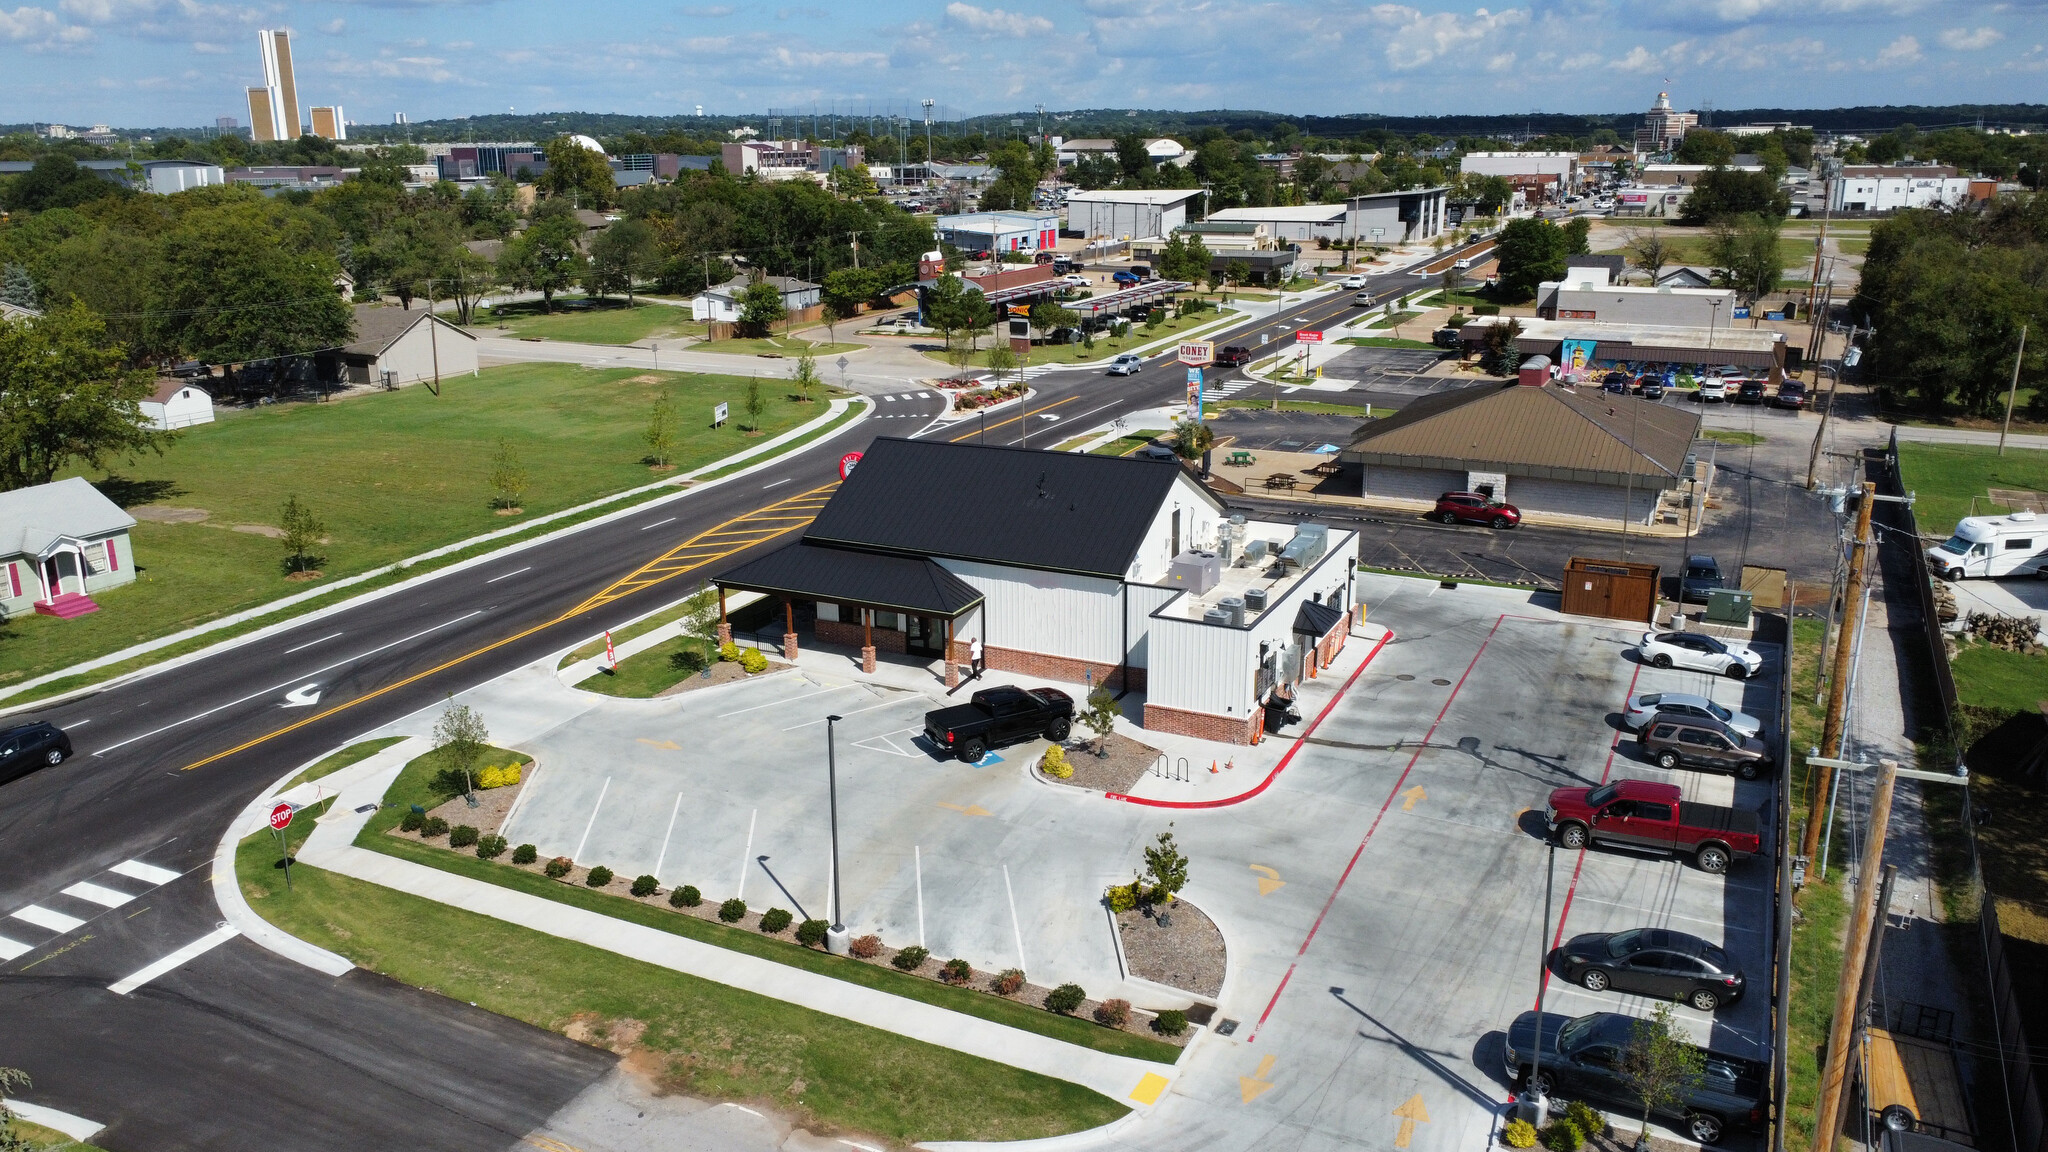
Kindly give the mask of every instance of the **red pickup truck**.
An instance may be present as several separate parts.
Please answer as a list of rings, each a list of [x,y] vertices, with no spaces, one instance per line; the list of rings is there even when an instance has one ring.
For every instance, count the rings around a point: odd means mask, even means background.
[[[1677,785],[1641,780],[1619,780],[1594,789],[1561,787],[1550,794],[1546,816],[1548,825],[1562,847],[1577,850],[1594,842],[1692,856],[1703,871],[1722,874],[1733,859],[1755,855],[1762,849],[1757,813],[1722,806],[1684,801]]]

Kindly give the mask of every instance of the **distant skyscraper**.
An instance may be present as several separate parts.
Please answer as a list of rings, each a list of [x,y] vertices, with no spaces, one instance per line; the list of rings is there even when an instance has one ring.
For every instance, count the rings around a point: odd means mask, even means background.
[[[311,122],[310,130],[312,135],[335,141],[346,140],[346,122],[342,107],[338,106],[316,106],[308,109]]]
[[[1668,93],[1660,92],[1654,104],[1645,116],[1643,126],[1635,131],[1636,151],[1659,153],[1674,150],[1689,130],[1699,125],[1698,114],[1675,111],[1670,104]]]
[[[284,30],[261,30],[259,34],[259,48],[263,66],[265,87],[248,89],[254,140],[259,141],[295,140],[304,130],[300,118],[290,50],[289,32]]]
[[[231,132],[237,129],[239,125],[237,118],[230,116],[216,118],[216,129],[220,132]]]
[[[402,112],[394,113],[394,118],[393,123],[401,125],[410,123],[407,114]]]

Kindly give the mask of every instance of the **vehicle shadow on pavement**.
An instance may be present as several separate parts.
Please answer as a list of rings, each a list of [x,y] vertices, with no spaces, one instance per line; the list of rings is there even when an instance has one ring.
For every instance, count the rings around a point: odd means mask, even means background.
[[[1334,999],[1362,1018],[1405,1054],[1457,1091],[1466,1096],[1479,1106],[1490,1111],[1498,1111],[1501,1101],[1448,1066],[1434,1054],[1412,1043],[1380,1021],[1347,997],[1345,988],[1333,987],[1328,990]],[[1490,1033],[1481,1040],[1482,1046],[1490,1036],[1502,1038],[1495,1045],[1504,1043],[1505,1033]],[[1494,1065],[1501,1067],[1505,1052],[1496,1051]],[[1475,1060],[1479,1067],[1487,1066]],[[1371,1037],[1362,1031],[1359,1035]]]

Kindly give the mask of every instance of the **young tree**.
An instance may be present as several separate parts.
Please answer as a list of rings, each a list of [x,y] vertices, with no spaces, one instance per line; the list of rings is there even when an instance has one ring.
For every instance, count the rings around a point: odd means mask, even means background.
[[[816,367],[815,357],[806,352],[797,361],[794,381],[797,387],[799,403],[811,403],[811,391],[822,383]]]
[[[171,437],[148,427],[137,406],[152,390],[150,373],[126,369],[124,349],[106,344],[103,324],[81,304],[72,303],[40,317],[0,322],[0,491],[43,484],[75,462],[96,469],[111,458],[161,450]]]
[[[849,307],[845,302],[835,299],[825,299],[822,304],[821,315],[828,328],[828,340],[836,344],[836,324],[856,316],[858,307]]]
[[[772,335],[773,326],[783,322],[789,314],[781,292],[774,284],[762,279],[750,285],[741,294],[739,300],[741,307],[740,323],[754,335],[764,337]]]
[[[1169,831],[1160,832],[1156,838],[1156,846],[1145,849],[1147,872],[1151,880],[1147,897],[1152,904],[1170,905],[1188,881],[1189,862],[1178,848],[1169,823]]]
[[[1463,270],[1457,268],[1455,262],[1450,266],[1445,268],[1441,275],[1441,283],[1445,304],[1451,304],[1451,297],[1464,285],[1465,277]]]
[[[1051,301],[1040,301],[1031,306],[1029,315],[1031,326],[1043,336],[1059,330],[1079,327],[1080,317],[1078,312]]]
[[[745,395],[743,406],[750,420],[750,431],[759,432],[761,419],[766,409],[766,402],[761,390],[759,378],[750,378]]]
[[[1621,1077],[1638,1098],[1643,1108],[1643,1125],[1636,1145],[1639,1150],[1648,1148],[1651,1114],[1676,1107],[1700,1081],[1704,1073],[1704,1053],[1672,1031],[1673,1009],[1669,1003],[1659,1005],[1650,1018],[1636,1020],[1632,1026],[1630,1040],[1617,1067]]]
[[[639,219],[624,219],[599,232],[590,245],[590,262],[583,281],[590,295],[600,297],[612,293],[624,293],[632,304],[636,278],[651,261],[655,246],[654,230],[644,221]]]
[[[312,549],[318,546],[326,528],[312,510],[300,501],[296,495],[291,495],[281,508],[279,528],[283,534],[281,539],[287,554],[287,568],[293,572],[312,571],[322,559],[312,554]]]
[[[978,341],[997,320],[997,310],[987,303],[985,295],[979,288],[971,288],[962,296],[962,308],[963,328],[968,332],[970,349],[978,346]]]
[[[1664,267],[1671,262],[1675,253],[1658,228],[1640,230],[1625,233],[1623,249],[1628,265],[1645,274],[1653,285]]]
[[[1087,707],[1081,717],[1082,724],[1097,736],[1097,757],[1107,757],[1107,739],[1112,732],[1120,711],[1113,695],[1105,686],[1097,686],[1087,698]]]
[[[984,358],[986,365],[993,373],[996,385],[1001,385],[1006,375],[1019,367],[1019,359],[1006,341],[993,345]]]
[[[669,394],[665,391],[657,394],[650,412],[649,422],[643,437],[649,449],[648,462],[657,469],[666,470],[671,466],[670,461],[676,427],[676,415]]]
[[[1228,289],[1233,287],[1240,288],[1249,281],[1249,268],[1247,262],[1241,259],[1233,259],[1226,262],[1224,272],[1226,287],[1224,297],[1226,304],[1228,297]]]
[[[482,717],[468,705],[453,705],[451,695],[451,703],[437,720],[432,733],[433,749],[442,761],[444,771],[460,772],[466,794],[473,794],[472,768],[488,746],[490,736]]]
[[[1175,441],[1172,449],[1181,459],[1190,463],[1199,462],[1214,445],[1214,429],[1202,420],[1189,420],[1184,417],[1174,421]]]
[[[524,489],[528,481],[528,475],[509,438],[501,436],[498,440],[488,480],[494,494],[493,507],[501,510],[516,511],[521,508]]]

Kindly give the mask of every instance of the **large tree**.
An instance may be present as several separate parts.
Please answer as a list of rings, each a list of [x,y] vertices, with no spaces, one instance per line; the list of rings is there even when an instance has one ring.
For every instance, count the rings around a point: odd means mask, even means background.
[[[631,303],[636,279],[647,274],[655,249],[655,238],[652,228],[641,219],[627,219],[616,222],[598,234],[590,246],[590,266],[585,278],[586,289],[594,296],[623,292]]]
[[[1717,276],[1726,285],[1734,289],[1745,303],[1751,303],[1777,289],[1782,272],[1778,217],[1745,216],[1735,220],[1722,220],[1711,226],[1707,248]]]
[[[740,324],[758,337],[770,335],[775,325],[783,323],[788,318],[788,309],[780,289],[766,280],[760,280],[748,286],[740,295],[738,301],[741,307]]]
[[[590,150],[568,135],[559,135],[542,145],[548,168],[536,182],[540,190],[552,196],[568,199],[578,208],[601,209],[611,202],[615,186],[609,164],[603,153]]]
[[[1212,255],[1199,235],[1176,233],[1161,250],[1156,261],[1158,273],[1163,279],[1191,283],[1200,283],[1210,269]]]
[[[218,364],[236,364],[310,354],[346,343],[353,333],[353,313],[334,286],[341,269],[332,252],[333,234],[314,213],[312,221],[250,192],[188,213],[160,239],[150,303],[157,348]]]
[[[1695,180],[1693,188],[1680,207],[1680,221],[1689,224],[1705,224],[1726,218],[1745,215],[1761,215],[1782,218],[1790,206],[1789,196],[1768,173],[1718,168],[1700,174]]]
[[[1623,252],[1628,266],[1644,273],[1653,285],[1664,267],[1673,261],[1675,253],[1658,228],[1648,228],[1640,231],[1632,231],[1624,234]]]
[[[1520,301],[1532,298],[1541,282],[1563,280],[1571,243],[1564,230],[1549,221],[1536,218],[1523,218],[1509,222],[1501,231],[1496,246],[1499,291],[1507,300]]]
[[[84,306],[73,302],[39,317],[0,321],[0,490],[49,483],[58,472],[75,463],[96,469],[116,457],[160,450],[170,437],[147,426],[137,404],[151,393],[151,374],[127,368],[124,350],[107,342],[103,323]]]
[[[544,311],[551,312],[553,296],[577,283],[582,276],[586,261],[580,246],[584,229],[573,215],[565,211],[542,212],[526,231],[507,244],[499,264],[501,274],[508,283],[519,289],[542,292]]]

